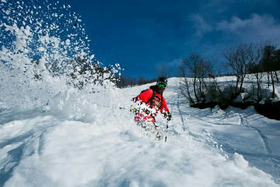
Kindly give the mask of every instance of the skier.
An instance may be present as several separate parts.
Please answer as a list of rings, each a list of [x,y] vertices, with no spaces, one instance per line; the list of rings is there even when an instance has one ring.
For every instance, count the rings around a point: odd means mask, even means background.
[[[137,108],[133,108],[132,111],[134,112],[135,116],[134,120],[136,121],[138,125],[145,128],[152,125],[155,130],[158,131],[157,136],[158,139],[161,139],[163,135],[156,123],[155,117],[157,114],[159,110],[169,122],[170,121],[172,116],[171,115],[168,108],[164,96],[163,98],[163,93],[167,85],[167,79],[164,77],[159,77],[157,81],[156,85],[152,86],[148,89],[143,91],[137,96],[132,100],[139,105],[138,106]]]

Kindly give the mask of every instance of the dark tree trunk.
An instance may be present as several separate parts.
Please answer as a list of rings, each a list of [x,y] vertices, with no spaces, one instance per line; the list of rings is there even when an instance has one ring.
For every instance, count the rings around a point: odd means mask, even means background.
[[[271,72],[271,76],[272,90],[272,96],[270,97],[274,98],[275,96],[275,86],[274,81],[273,72]]]

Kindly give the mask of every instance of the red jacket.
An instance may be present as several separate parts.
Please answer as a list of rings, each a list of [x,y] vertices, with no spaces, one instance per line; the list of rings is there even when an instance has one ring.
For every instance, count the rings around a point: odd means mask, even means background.
[[[153,95],[154,91],[150,88],[151,89],[148,89],[143,92],[136,97],[137,99],[138,100],[139,100],[144,103],[145,103],[152,108],[156,108],[157,112],[158,110],[162,113],[164,111],[170,112],[169,111],[169,110],[166,103],[165,99],[162,94],[156,92],[156,93],[152,101],[153,102],[148,102]],[[157,108],[155,105],[155,103],[157,103],[160,102],[160,106]]]

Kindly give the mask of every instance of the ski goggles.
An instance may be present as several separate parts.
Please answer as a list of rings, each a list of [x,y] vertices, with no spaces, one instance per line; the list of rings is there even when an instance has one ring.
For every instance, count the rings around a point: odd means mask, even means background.
[[[160,83],[159,82],[158,87],[163,88],[165,89],[166,87],[166,85],[162,83]]]

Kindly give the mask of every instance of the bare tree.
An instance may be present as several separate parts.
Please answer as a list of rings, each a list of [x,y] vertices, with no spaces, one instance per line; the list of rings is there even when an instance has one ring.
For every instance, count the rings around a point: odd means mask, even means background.
[[[178,69],[179,69],[179,73],[182,78],[182,82],[181,80],[180,83],[181,87],[180,85],[181,94],[189,101],[190,105],[191,105],[195,104],[194,100],[192,98],[190,91],[189,83],[186,73],[185,67],[183,66],[179,66]]]
[[[199,55],[195,54],[191,54],[189,57],[183,60],[183,64],[187,71],[186,72],[186,76],[192,77],[193,94],[194,94],[196,102],[198,103],[205,102],[205,92],[207,89],[207,85],[205,82],[205,78],[207,77],[208,73],[212,72],[212,68],[213,68],[212,64],[204,59]],[[189,86],[190,85],[187,85],[187,89]]]
[[[279,83],[279,79],[278,74],[280,70],[280,49],[279,49],[275,51],[274,53],[274,57],[273,61],[274,59],[275,69],[275,76],[278,83]]]
[[[202,59],[199,64],[198,67],[199,68],[198,75],[198,80],[199,84],[198,88],[199,95],[204,95],[204,92],[203,91],[204,89],[208,91],[208,87],[205,81],[205,78],[207,78],[209,73],[212,73],[213,71],[213,66],[211,62],[207,60],[203,59]],[[204,97],[206,96],[202,96]]]
[[[248,45],[249,44],[242,44],[235,48],[231,48],[224,52],[224,57],[226,58],[228,66],[230,67],[236,77],[235,93],[234,95],[235,97],[241,93],[243,87],[243,83],[246,76],[247,70],[247,64],[251,62],[252,62],[252,44]]]
[[[261,82],[264,74],[263,73],[263,69],[261,65],[261,60],[263,57],[263,48],[265,48],[261,45],[252,45],[252,47],[250,51],[249,52],[250,61],[247,65],[247,69],[249,74],[253,74],[256,79],[257,87],[257,99],[259,102],[262,98],[261,87]]]
[[[198,97],[197,90],[196,91],[197,87],[198,70],[199,69],[198,66],[200,60],[201,60],[199,55],[193,54],[192,54],[189,56],[190,57],[183,60],[183,64],[187,67],[188,71],[188,73],[193,79],[193,91],[195,98],[197,102],[200,102],[200,97]]]
[[[272,89],[272,93],[271,97],[274,98],[275,96],[275,83],[277,75],[276,68],[277,67],[275,59],[276,47],[271,45],[268,45],[264,47],[263,51],[262,66],[265,72],[267,72],[268,83],[268,87],[269,85],[270,79],[271,81]]]

